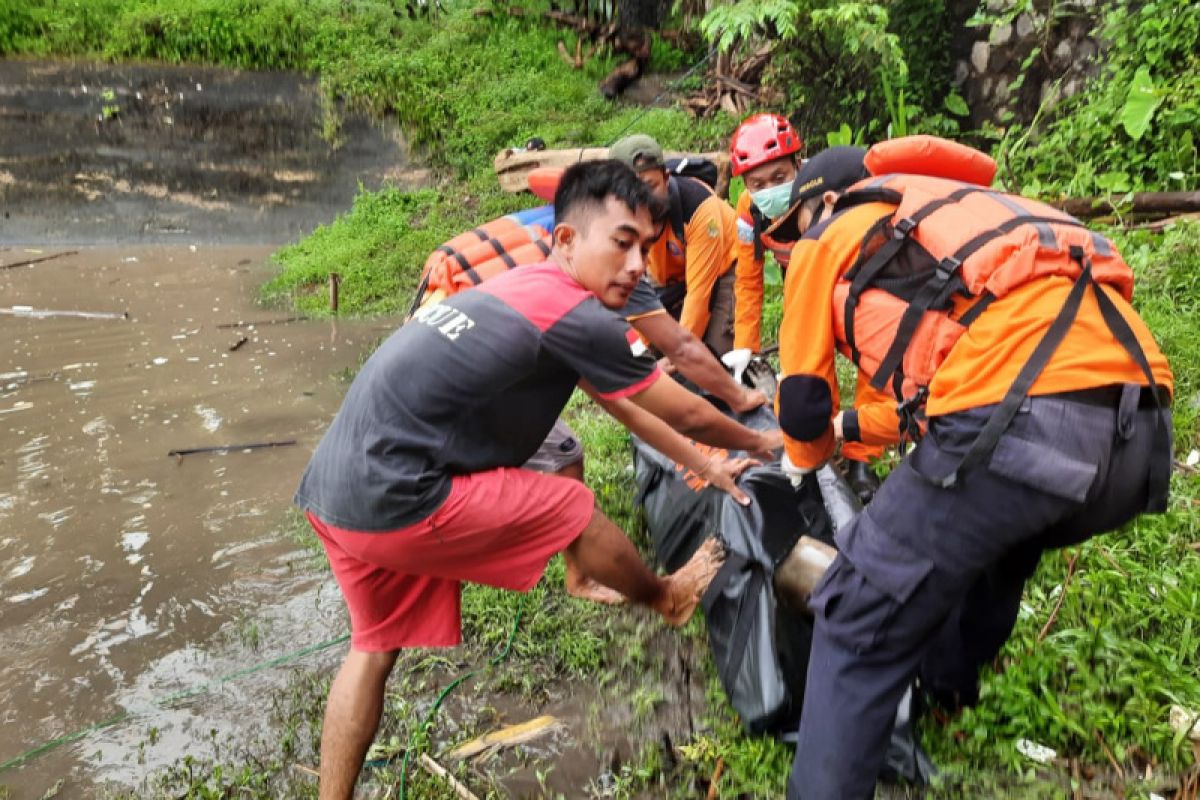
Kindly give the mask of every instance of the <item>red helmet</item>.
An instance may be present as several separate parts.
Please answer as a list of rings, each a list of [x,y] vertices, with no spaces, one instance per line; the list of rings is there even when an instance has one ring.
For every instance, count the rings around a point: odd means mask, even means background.
[[[755,114],[743,121],[733,134],[730,145],[732,173],[736,177],[751,169],[784,156],[795,154],[801,149],[803,142],[785,117],[775,114]]]

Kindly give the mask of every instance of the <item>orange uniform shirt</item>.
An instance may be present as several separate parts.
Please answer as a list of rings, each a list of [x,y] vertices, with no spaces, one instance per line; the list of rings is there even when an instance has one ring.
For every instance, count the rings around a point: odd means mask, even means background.
[[[750,193],[745,190],[739,198],[736,209],[737,230],[735,296],[734,348],[748,348],[755,352],[761,351],[761,328],[764,287],[763,280],[764,258],[755,258],[755,244],[754,223],[750,211],[752,204]],[[765,252],[771,252],[782,269],[786,271],[793,243],[780,242],[765,234],[761,236]]]
[[[963,334],[932,379],[926,411],[931,417],[996,403],[1002,399],[1065,302],[1074,281],[1060,276],[1036,279],[995,301]],[[871,203],[849,209],[828,226],[819,239],[804,239],[796,244],[785,282],[784,313],[780,333],[782,382],[780,404],[790,376],[811,376],[826,383],[833,398],[839,397],[833,357],[838,350],[848,354],[846,342],[835,340],[832,296],[835,282],[854,265],[865,231],[892,206]],[[1031,389],[1030,395],[1043,395],[1127,383],[1146,383],[1143,374],[1106,327],[1093,294],[1087,292],[1073,325]],[[1118,292],[1102,286],[1133,329],[1159,384],[1173,391],[1173,377],[1168,364],[1144,322]],[[809,441],[792,438],[785,429],[785,445],[790,460],[800,468],[814,468],[830,457],[835,444],[831,425],[822,435]],[[884,427],[882,409],[860,406],[858,422],[864,441],[898,441],[899,433],[894,420]]]
[[[668,222],[663,233],[654,243],[647,256],[647,272],[656,283],[663,286],[673,283],[686,282],[686,295],[679,323],[699,338],[703,338],[709,323],[711,298],[714,284],[733,267],[736,227],[734,211],[728,203],[715,194],[703,201],[684,225],[685,244],[679,241]]]

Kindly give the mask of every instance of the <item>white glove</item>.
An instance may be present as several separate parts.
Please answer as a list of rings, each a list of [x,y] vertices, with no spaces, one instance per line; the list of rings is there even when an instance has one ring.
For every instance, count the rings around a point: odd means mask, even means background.
[[[799,488],[805,476],[819,469],[821,465],[815,467],[807,468],[799,467],[793,464],[788,456],[785,452],[781,459],[780,465],[783,472],[788,478],[794,488]]]
[[[728,352],[721,357],[721,361],[725,366],[733,371],[733,378],[735,382],[741,384],[743,374],[750,363],[753,353],[749,348],[740,348]]]

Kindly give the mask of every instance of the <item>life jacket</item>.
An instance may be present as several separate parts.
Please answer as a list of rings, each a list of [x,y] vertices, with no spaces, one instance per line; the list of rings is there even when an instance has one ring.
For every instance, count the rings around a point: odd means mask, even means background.
[[[409,314],[426,303],[443,299],[515,267],[544,261],[550,255],[554,222],[554,210],[551,204],[500,217],[470,231],[460,234],[436,248],[425,261],[421,280]]]
[[[1106,324],[1146,375],[1157,401],[1159,393],[1147,361],[1130,327],[1098,285],[1109,285],[1128,301],[1132,296],[1134,274],[1111,242],[1066,213],[1031,199],[994,190],[983,184],[921,174],[889,172],[890,165],[901,160],[909,170],[928,164],[928,173],[963,174],[990,179],[990,172],[978,168],[986,156],[965,146],[931,137],[908,137],[917,147],[907,148],[903,139],[885,143],[896,158],[868,157],[866,164],[880,173],[855,185],[839,199],[831,223],[846,208],[877,201],[894,207],[867,229],[856,261],[835,285],[833,299],[835,333],[848,355],[878,390],[891,389],[901,404],[902,434],[919,437],[921,413],[931,380],[968,326],[998,298],[1031,281],[1051,276],[1069,277],[1076,283],[1063,307],[981,435],[957,469],[935,481],[945,486],[953,485],[960,469],[988,455],[1074,320],[1085,291],[1093,289]],[[826,225],[819,225],[807,234],[818,237]],[[914,148],[924,154],[925,162],[913,156]]]

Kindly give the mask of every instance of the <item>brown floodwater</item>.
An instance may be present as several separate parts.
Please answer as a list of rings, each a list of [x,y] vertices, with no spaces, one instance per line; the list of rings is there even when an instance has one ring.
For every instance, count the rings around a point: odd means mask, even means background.
[[[0,763],[54,738],[126,712],[135,716],[0,774],[13,797],[38,797],[58,780],[66,780],[59,797],[90,796],[97,780],[129,785],[186,751],[202,755],[215,727],[226,744],[230,713],[267,720],[263,685],[279,685],[281,668],[224,685],[218,691],[163,709],[155,701],[344,631],[337,590],[310,568],[312,558],[287,534],[289,499],[312,449],[340,403],[346,385],[338,374],[355,369],[372,344],[392,330],[393,321],[289,321],[292,312],[257,307],[256,288],[270,274],[268,246],[149,246],[81,248],[78,254],[0,271],[0,679]],[[169,456],[171,450],[292,440],[295,446]],[[0,265],[54,253],[55,248],[0,247]],[[93,317],[50,315],[46,311],[89,312]]]

